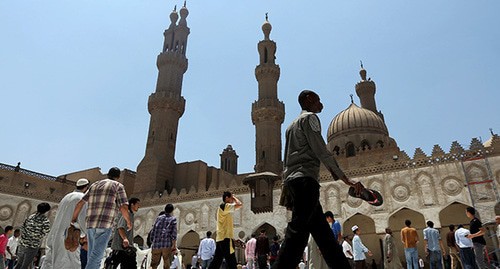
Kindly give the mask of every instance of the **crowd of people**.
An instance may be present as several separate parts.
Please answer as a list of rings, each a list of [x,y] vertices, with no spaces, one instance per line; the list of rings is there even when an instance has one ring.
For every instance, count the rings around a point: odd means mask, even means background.
[[[327,149],[321,134],[321,125],[317,114],[324,109],[319,97],[314,91],[304,90],[299,95],[298,100],[303,112],[287,127],[286,135],[282,193],[279,203],[292,211],[291,221],[287,225],[284,240],[279,244],[277,236],[270,242],[265,230],[249,239],[245,246],[246,265],[237,264],[234,240],[233,211],[243,208],[243,203],[229,191],[222,193],[222,203],[217,208],[216,239],[212,239],[210,230],[200,243],[198,251],[191,259],[191,269],[219,269],[223,263],[226,269],[246,268],[273,269],[315,268],[346,268],[367,269],[366,258],[374,254],[363,244],[361,228],[357,225],[351,227],[352,235],[342,235],[340,223],[334,219],[334,215],[331,211],[324,212],[320,202],[319,170],[321,162],[331,174],[334,180],[340,180],[350,187],[349,194],[378,206],[382,201],[372,189],[369,196],[363,184],[350,180],[339,167],[332,154]],[[39,203],[37,211],[26,219],[19,230],[14,230],[12,226],[7,226],[0,238],[0,269],[7,268],[25,269],[32,268],[35,261],[44,269],[74,268],[101,269],[106,249],[112,236],[111,253],[104,263],[105,268],[137,268],[136,249],[133,245],[134,235],[133,231],[134,215],[140,207],[140,199],[132,197],[128,199],[124,186],[119,182],[120,170],[114,167],[109,170],[107,178],[90,184],[86,178],[76,181],[76,190],[68,194],[61,200],[52,228],[46,214],[51,208],[48,203]],[[423,232],[424,247],[431,269],[442,269],[444,254],[449,254],[453,269],[460,265],[464,269],[485,269],[489,267],[484,258],[485,247],[484,230],[474,208],[470,207],[465,212],[470,221],[469,231],[459,224],[457,231],[452,224],[445,240],[449,249],[445,248],[439,232],[430,220]],[[151,268],[157,269],[163,261],[163,269],[184,269],[182,258],[177,247],[177,219],[173,214],[174,206],[168,203],[155,221],[148,235],[148,244],[151,248]],[[407,219],[400,235],[408,269],[423,268],[423,259],[418,256],[419,235]],[[384,268],[403,268],[391,229],[387,227],[383,247]],[[37,259],[42,239],[47,235],[47,248],[44,258]],[[371,267],[378,268],[372,258]]]

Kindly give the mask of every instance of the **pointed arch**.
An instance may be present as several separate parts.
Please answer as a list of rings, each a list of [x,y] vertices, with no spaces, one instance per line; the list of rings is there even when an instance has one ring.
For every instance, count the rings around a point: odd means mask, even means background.
[[[194,230],[190,230],[185,234],[183,235],[180,241],[179,248],[181,251],[183,255],[183,257],[187,257],[189,258],[187,261],[197,252],[199,246],[200,238],[199,234],[195,231]]]
[[[277,234],[276,228],[272,225],[266,222],[263,223],[255,228],[252,233],[253,234],[255,234],[257,238],[258,236],[263,229],[266,233],[266,237],[267,236],[270,242],[271,242],[272,238]]]
[[[434,183],[432,175],[428,173],[423,171],[423,172],[418,173],[415,179],[419,187],[420,194],[419,196],[421,197],[423,205],[431,205],[436,204],[437,198],[436,200],[436,195]]]
[[[370,250],[371,250],[374,256],[372,257],[381,257],[381,254],[379,244],[380,238],[377,234],[374,220],[371,217],[358,213],[355,214],[344,221],[342,229],[342,236],[353,235],[352,227],[356,224],[361,232],[360,236],[364,245]]]
[[[421,242],[423,239],[423,230],[426,226],[424,216],[420,213],[416,211],[406,207],[402,207],[391,214],[388,218],[388,227],[392,229],[395,242],[401,242],[401,229],[405,227],[405,220],[410,220],[412,224],[411,223],[411,227],[415,228],[419,237]],[[402,244],[398,244],[397,246],[401,261],[405,261],[404,250]],[[424,244],[418,244],[418,251],[419,255],[424,255],[421,257],[425,257]]]
[[[469,223],[469,219],[466,216],[465,211],[468,206],[471,206],[460,202],[451,202],[439,212],[439,219],[441,223],[441,228],[447,227],[451,224],[454,224],[456,228],[460,224],[464,225]],[[448,229],[441,229],[442,238],[448,231]]]
[[[352,157],[356,155],[356,151],[353,143],[352,142],[348,142],[345,146],[346,150],[346,157]]]

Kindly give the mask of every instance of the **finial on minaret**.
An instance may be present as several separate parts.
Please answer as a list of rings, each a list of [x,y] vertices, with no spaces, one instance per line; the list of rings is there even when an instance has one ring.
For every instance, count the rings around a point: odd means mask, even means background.
[[[186,0],[184,0],[184,2],[183,6],[186,7]]]
[[[173,12],[174,11],[175,13],[176,9],[176,6],[175,4]]]
[[[353,98],[353,94],[350,94],[351,103],[354,103]]]
[[[359,73],[361,77],[362,81],[366,81],[366,75],[367,73],[365,69],[364,68],[362,61],[360,59],[361,71],[360,69]]]
[[[491,135],[494,136],[495,135],[492,128],[489,128]]]
[[[268,21],[268,11],[267,13],[266,11],[265,16],[266,21]]]

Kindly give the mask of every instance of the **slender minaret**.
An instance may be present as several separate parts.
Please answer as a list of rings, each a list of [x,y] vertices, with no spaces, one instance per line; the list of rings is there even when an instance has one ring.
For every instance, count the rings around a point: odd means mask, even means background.
[[[252,121],[256,128],[256,163],[254,168],[256,173],[265,172],[272,172],[280,176],[283,169],[283,165],[281,155],[281,125],[283,122],[285,113],[283,102],[279,101],[277,95],[277,84],[280,74],[280,70],[279,65],[275,64],[276,43],[269,38],[272,27],[269,22],[266,13],[266,20],[262,26],[264,35],[264,39],[258,43],[258,50],[260,57],[260,63],[255,70],[255,75],[258,82],[258,100],[252,104]]]
[[[186,55],[187,40],[190,30],[187,26],[186,18],[189,14],[184,1],[184,5],[180,10],[180,19],[178,25],[175,24],[179,18],[175,7],[170,16],[171,23],[169,27],[164,33],[164,43],[162,51],[157,58],[158,76],[156,88],[155,92],[150,95],[148,102],[148,110],[151,115],[145,155],[137,169],[137,175],[134,187],[134,193],[139,193],[153,191],[160,191],[167,190],[169,193],[174,185],[174,175],[176,163],[174,159],[179,118],[182,116],[185,108],[185,100],[181,95],[183,76],[187,69],[188,65],[188,61]]]
[[[355,87],[356,93],[360,99],[361,107],[370,110],[374,112],[378,115],[383,119],[383,114],[377,110],[375,98],[376,86],[375,82],[371,80],[371,78],[366,79],[367,72],[364,68],[361,61],[361,69],[359,73],[361,78],[361,81],[357,83]]]
[[[235,150],[233,149],[231,145],[228,145],[223,151],[220,155],[221,159],[221,169],[235,175],[237,174],[237,161],[239,156],[237,155]]]

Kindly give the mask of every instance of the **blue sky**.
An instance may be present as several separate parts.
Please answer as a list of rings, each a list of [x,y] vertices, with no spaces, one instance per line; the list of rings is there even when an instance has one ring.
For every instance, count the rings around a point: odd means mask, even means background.
[[[446,152],[455,139],[467,148],[472,137],[490,138],[489,128],[500,133],[499,85],[500,37],[498,18],[500,2],[496,0],[474,1],[455,0],[431,1],[264,1],[207,1],[191,0],[186,4],[189,10],[188,25],[191,29],[187,50],[189,66],[184,78],[183,95],[186,100],[186,111],[180,121],[176,157],[178,162],[202,160],[213,166],[219,167],[219,154],[230,143],[239,155],[239,172],[253,172],[255,129],[251,122],[251,104],[257,97],[257,83],[253,70],[258,63],[257,42],[264,38],[261,29],[266,11],[273,28],[270,38],[277,42],[277,61],[281,69],[278,96],[286,105],[286,116],[283,128],[300,112],[295,96],[305,87],[319,92],[325,107],[321,117],[324,136],[331,119],[350,104],[349,94],[355,93],[354,86],[359,80],[359,60],[363,61],[368,74],[377,84],[376,104],[383,113],[391,136],[395,138],[400,148],[412,156],[416,146],[430,154],[434,144],[439,144]],[[20,160],[24,168],[52,175],[58,175],[99,166],[106,172],[111,166],[135,170],[144,154],[149,121],[146,98],[154,91],[157,75],[156,58],[162,47],[164,30],[169,26],[169,15],[174,5],[182,6],[182,0],[34,1],[0,1],[0,27],[2,35],[0,46],[0,88],[3,120],[0,138],[0,162],[14,165]]]

